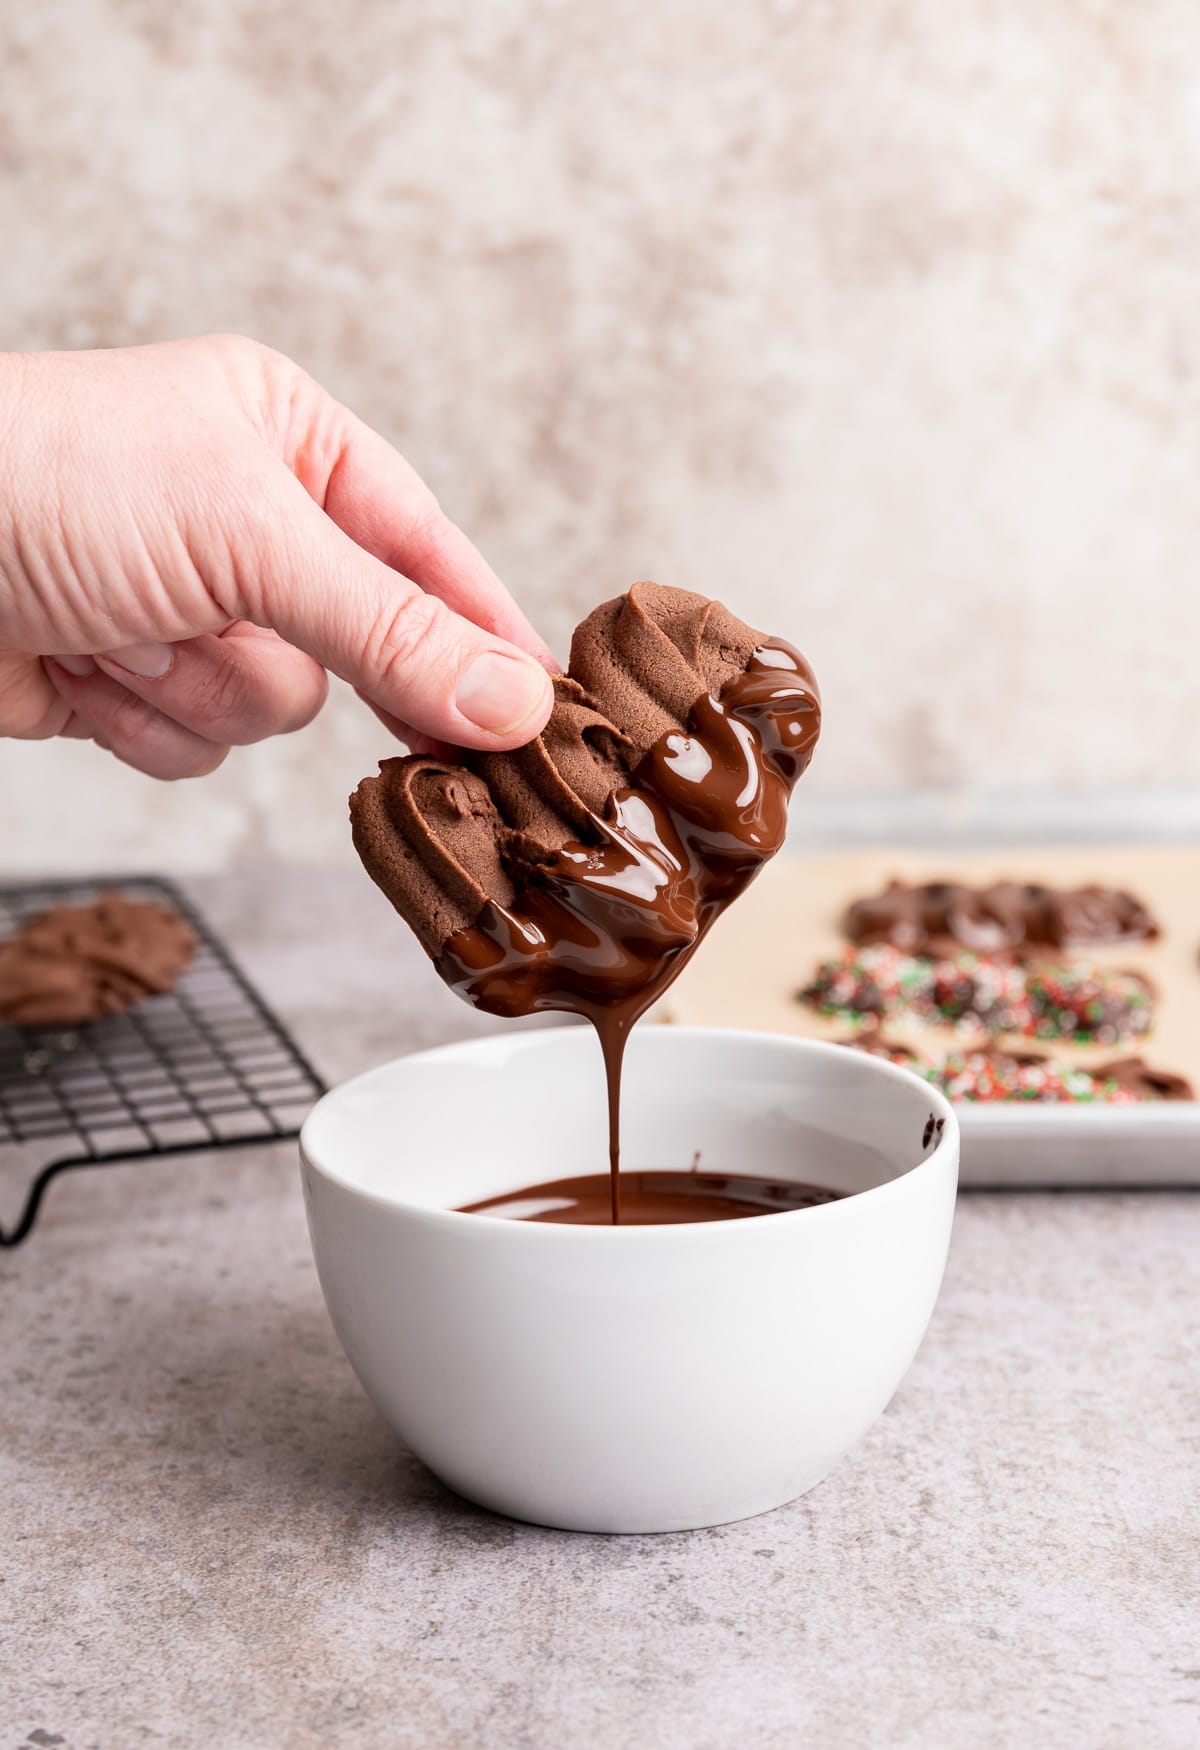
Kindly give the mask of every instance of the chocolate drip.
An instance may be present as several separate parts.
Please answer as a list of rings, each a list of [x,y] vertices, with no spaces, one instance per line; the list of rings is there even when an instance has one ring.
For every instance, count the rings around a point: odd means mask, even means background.
[[[636,1171],[623,1174],[623,1223],[630,1226],[699,1223],[747,1218],[807,1208],[840,1199],[845,1193],[801,1183],[741,1175],[690,1171]],[[461,1213],[482,1214],[514,1220],[575,1225],[608,1225],[611,1207],[609,1177],[600,1173],[547,1181],[463,1206]]]
[[[775,640],[759,647],[716,697],[703,696],[692,705],[685,732],[662,735],[636,767],[630,785],[612,793],[604,817],[590,812],[588,840],[569,842],[530,872],[526,887],[510,906],[490,898],[473,925],[449,938],[435,964],[448,984],[477,1007],[506,1017],[553,1009],[579,1013],[592,1021],[600,1037],[608,1078],[612,1220],[619,1220],[619,1077],[629,1030],[675,978],[717,916],[783,842],[789,793],[810,759],[820,724],[815,682],[805,660],[790,645]]]

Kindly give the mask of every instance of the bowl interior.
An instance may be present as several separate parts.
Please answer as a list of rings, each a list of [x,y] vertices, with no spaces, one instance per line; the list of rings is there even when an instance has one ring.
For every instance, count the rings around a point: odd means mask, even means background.
[[[924,1139],[930,1118],[942,1119],[947,1140],[954,1131],[954,1117],[942,1095],[908,1073],[865,1054],[802,1039],[711,1029],[641,1027],[629,1041],[623,1084],[622,1169],[688,1169],[698,1151],[703,1171],[760,1174],[857,1193],[908,1173],[936,1152]],[[303,1127],[301,1147],[312,1167],[338,1183],[391,1203],[443,1210],[553,1178],[608,1170],[605,1086],[599,1046],[590,1027],[556,1027],[451,1045],[386,1064],[345,1084],[320,1100]]]

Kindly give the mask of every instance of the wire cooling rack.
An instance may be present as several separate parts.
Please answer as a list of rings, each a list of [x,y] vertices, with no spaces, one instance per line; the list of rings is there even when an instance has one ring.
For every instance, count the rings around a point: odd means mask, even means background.
[[[50,1180],[67,1169],[295,1138],[305,1113],[325,1087],[282,1024],[174,884],[157,878],[133,877],[0,887],[0,939],[49,905],[90,903],[106,890],[165,903],[184,916],[198,936],[196,957],[172,992],[148,998],[126,1013],[76,1027],[0,1026],[0,1182],[10,1184],[14,1174],[33,1172],[17,1220],[7,1231],[0,1226],[0,1247],[17,1245],[30,1234]]]

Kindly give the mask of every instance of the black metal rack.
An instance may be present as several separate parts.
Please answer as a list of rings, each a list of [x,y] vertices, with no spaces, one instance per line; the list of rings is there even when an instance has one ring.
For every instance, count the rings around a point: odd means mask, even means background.
[[[66,880],[0,887],[0,938],[37,912],[56,904],[84,904],[111,890],[168,904],[186,918],[199,939],[194,961],[171,993],[151,997],[125,1013],[76,1027],[18,1027],[0,1023],[0,1174],[6,1181],[12,1168],[33,1172],[20,1214],[9,1230],[0,1229],[0,1248],[18,1245],[30,1234],[48,1184],[59,1174],[70,1169],[296,1138],[307,1109],[326,1089],[285,1028],[173,882],[141,876],[100,880]]]

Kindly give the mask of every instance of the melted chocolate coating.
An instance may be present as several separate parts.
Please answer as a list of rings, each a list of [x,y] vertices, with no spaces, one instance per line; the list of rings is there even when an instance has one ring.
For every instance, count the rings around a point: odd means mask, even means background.
[[[981,1027],[990,1033],[1018,1033],[1038,1039],[1068,1038],[1074,1042],[1113,1044],[1148,1032],[1153,1021],[1157,992],[1144,973],[1074,961],[1057,965],[1019,960],[1010,955],[986,956],[965,949],[940,960],[911,954],[888,943],[846,946],[838,957],[819,964],[810,982],[796,993],[796,998],[823,1013],[857,1017],[870,1025],[908,1013],[935,1024]]]
[[[1191,1100],[1192,1088],[1185,1078],[1155,1069],[1138,1056],[1085,1066],[1069,1065],[1044,1054],[984,1046],[973,1050],[953,1052],[939,1063],[925,1066],[924,1073],[940,1085],[952,1100],[1015,1100],[1023,1102],[1083,1104],[1151,1102]]]
[[[1177,1101],[1190,1101],[1196,1097],[1192,1085],[1184,1076],[1156,1069],[1139,1056],[1129,1056],[1096,1066],[1091,1072],[1098,1082],[1110,1082],[1134,1095],[1139,1099]]]
[[[763,637],[716,603],[689,592],[643,583],[591,613],[573,635],[569,676],[555,677],[555,705],[545,730],[527,746],[504,754],[467,754],[460,765],[417,756],[383,761],[377,778],[363,780],[350,803],[355,844],[370,874],[436,959],[455,932],[472,927],[488,902],[510,908],[529,882],[569,844],[607,844],[605,820],[613,794],[629,787],[634,770],[659,740],[686,733],[690,714],[698,699],[716,695],[742,672]]]
[[[1039,1103],[1085,1103],[1121,1099],[1147,1102],[1193,1100],[1192,1084],[1183,1076],[1155,1068],[1138,1055],[1085,1066],[1068,1066],[1048,1053],[992,1044],[985,1040],[932,1060],[922,1060],[908,1043],[889,1038],[876,1023],[860,1034],[838,1042],[903,1065],[941,1086],[953,1100],[1009,1100]]]
[[[622,1174],[622,1225],[659,1225],[721,1221],[790,1212],[841,1199],[845,1193],[800,1183],[733,1174],[641,1170]],[[590,1174],[544,1182],[461,1207],[461,1213],[482,1214],[522,1221],[576,1225],[611,1225],[610,1179],[608,1174]]]
[[[1039,884],[1002,881],[981,887],[945,880],[913,885],[893,880],[882,893],[853,902],[844,917],[844,932],[855,943],[888,942],[913,954],[944,956],[964,947],[983,954],[1016,953],[1029,948],[1063,948],[1154,939],[1160,928],[1140,899],[1122,890],[1096,885],[1061,890]]]
[[[510,906],[489,900],[471,927],[449,938],[437,963],[444,979],[475,1005],[506,1017],[562,1008],[594,1018],[622,1008],[630,1025],[666,988],[724,905],[737,895],[783,841],[789,792],[811,756],[818,726],[815,686],[802,656],[777,641],[761,647],[719,697],[696,700],[684,735],[670,734],[654,745],[633,773],[631,784],[611,794],[603,817],[592,816],[589,841],[569,842],[544,863],[529,870],[521,897]]]
[[[914,1069],[920,1072],[924,1067],[915,1049],[905,1042],[891,1037],[884,1033],[877,1020],[867,1024],[861,1033],[837,1040],[838,1044],[884,1059],[900,1066]]]

